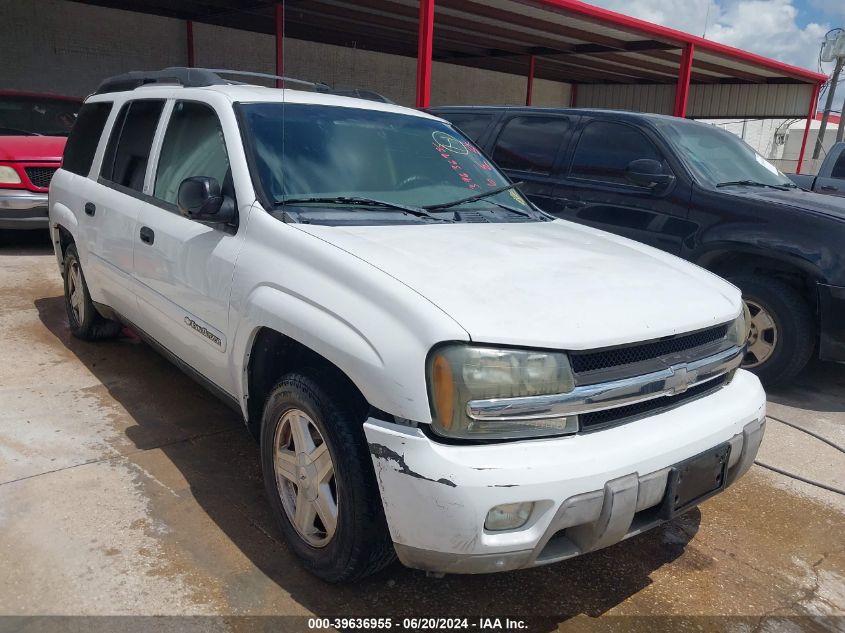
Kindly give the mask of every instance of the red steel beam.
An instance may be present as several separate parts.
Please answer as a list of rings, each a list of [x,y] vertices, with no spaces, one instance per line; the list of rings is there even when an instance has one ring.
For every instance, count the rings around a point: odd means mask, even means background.
[[[526,88],[526,106],[532,106],[533,87],[535,68],[535,56],[530,54],[528,62],[528,70]]]
[[[193,20],[186,20],[186,36],[187,58],[187,63],[188,67],[195,67],[194,35],[193,34]]]
[[[279,76],[283,76],[284,68],[283,48],[284,44],[284,22],[283,3],[278,1],[275,5],[275,74]],[[276,79],[276,88],[282,88],[282,80]]]
[[[684,118],[686,115],[690,84],[691,73],[695,47],[691,42],[684,47],[681,57],[677,83],[674,106],[674,116]]]
[[[810,105],[802,138],[796,170],[797,175],[801,173],[802,165],[804,158],[808,137],[812,122],[815,118],[818,105],[818,100],[822,84],[818,82],[814,87],[810,101]]]
[[[604,26],[617,27],[628,32],[649,35],[655,39],[683,44],[693,44],[701,50],[731,59],[766,68],[809,83],[816,83],[826,81],[828,76],[822,74],[781,62],[673,29],[661,26],[588,4],[579,0],[515,0],[519,3],[555,11],[565,15],[571,15]]]
[[[417,108],[427,108],[430,104],[430,91],[433,50],[434,0],[419,0],[419,19],[417,67],[416,104]]]

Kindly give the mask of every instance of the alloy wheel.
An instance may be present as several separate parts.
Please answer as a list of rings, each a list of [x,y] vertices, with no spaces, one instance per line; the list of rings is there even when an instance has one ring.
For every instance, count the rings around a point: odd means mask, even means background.
[[[337,485],[333,463],[326,442],[312,419],[303,410],[293,408],[283,413],[277,426],[273,446],[274,465],[277,487],[287,517],[299,535],[312,547],[324,547],[331,541],[337,528],[338,506]]]
[[[751,369],[759,366],[770,358],[778,342],[778,330],[774,320],[769,312],[761,304],[747,299],[745,302],[751,315],[748,336],[746,353],[742,364],[742,368]]]
[[[72,261],[69,273],[68,288],[70,305],[77,323],[80,325],[84,322],[85,312],[84,290],[81,269],[77,260]]]

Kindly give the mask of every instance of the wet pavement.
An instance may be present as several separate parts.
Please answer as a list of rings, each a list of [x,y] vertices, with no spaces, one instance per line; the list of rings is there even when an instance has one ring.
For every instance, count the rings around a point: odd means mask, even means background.
[[[578,629],[595,618],[618,615],[749,616],[747,629],[771,630],[763,616],[845,616],[845,496],[757,466],[733,487],[677,520],[602,551],[553,566],[497,575],[432,578],[397,565],[351,586],[328,586],[305,572],[289,552],[268,511],[258,465],[258,448],[236,415],[147,346],[132,338],[90,344],[72,338],[68,331],[59,276],[45,233],[6,234],[0,244],[0,572],[0,615],[315,615],[323,617],[483,616],[544,617],[547,629],[562,624]],[[770,419],[759,459],[767,465],[832,488],[845,489],[845,453],[833,446],[845,446],[845,365],[814,363],[790,388],[770,393]],[[796,626],[834,630],[845,628],[845,617],[800,621]],[[782,422],[792,423],[830,441],[830,445]]]

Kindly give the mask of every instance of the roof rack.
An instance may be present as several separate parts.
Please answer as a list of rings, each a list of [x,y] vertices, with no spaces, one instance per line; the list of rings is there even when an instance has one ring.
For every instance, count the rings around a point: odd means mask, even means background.
[[[219,69],[176,67],[170,67],[157,71],[132,71],[107,78],[101,82],[94,94],[99,94],[132,90],[141,86],[152,84],[174,84],[186,87],[205,87],[213,85],[224,85],[245,83],[223,79],[222,75],[239,76],[278,80],[310,87],[319,92],[328,92],[332,89],[325,83],[307,81],[283,76],[254,72]]]

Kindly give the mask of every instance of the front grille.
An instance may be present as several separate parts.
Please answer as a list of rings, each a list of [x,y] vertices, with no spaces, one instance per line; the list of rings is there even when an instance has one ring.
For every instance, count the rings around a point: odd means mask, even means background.
[[[725,374],[717,378],[689,388],[683,393],[673,396],[665,396],[617,408],[591,412],[579,416],[581,431],[592,431],[623,423],[647,415],[655,414],[661,410],[665,410],[679,406],[691,400],[701,397],[722,387],[729,381],[731,374]]]
[[[48,188],[51,180],[57,168],[53,167],[26,167],[25,171],[29,179],[34,186],[41,188]]]
[[[592,352],[572,352],[570,356],[573,371],[577,374],[627,365],[687,351],[720,340],[727,335],[728,323],[689,334],[657,340],[650,342]]]

